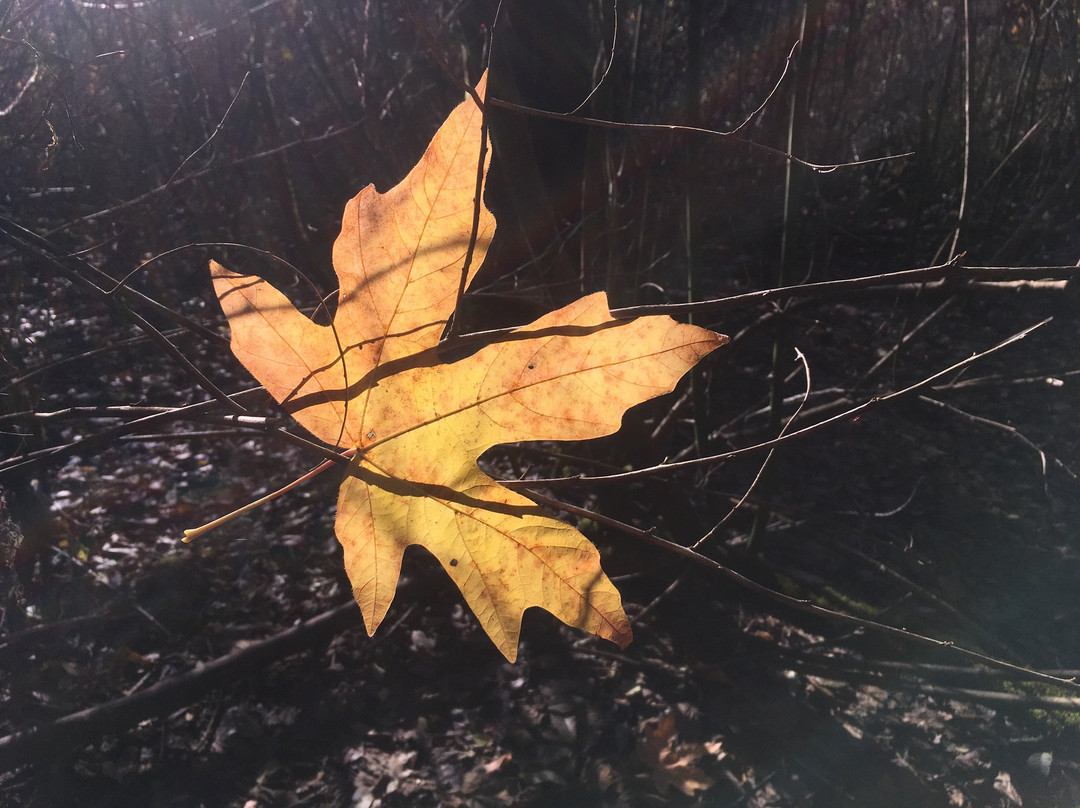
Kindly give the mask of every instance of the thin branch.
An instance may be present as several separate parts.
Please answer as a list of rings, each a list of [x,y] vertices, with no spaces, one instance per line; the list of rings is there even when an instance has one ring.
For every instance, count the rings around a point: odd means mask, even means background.
[[[948,411],[958,416],[977,424],[1002,431],[1012,436],[1038,455],[1044,484],[1044,489],[1049,497],[1047,485],[1048,460],[1052,460],[1055,465],[1063,471],[1074,481],[1080,481],[1076,472],[1056,456],[1050,455],[1040,446],[1020,432],[1016,427],[973,414],[953,405],[921,394],[917,399],[922,402]]]
[[[236,158],[227,163],[212,165],[168,182],[141,194],[107,208],[69,220],[59,226],[46,231],[46,235],[68,230],[76,225],[82,224],[123,212],[130,208],[152,200],[160,194],[197,180],[202,179],[209,175],[272,157],[300,146],[305,146],[322,142],[348,133],[363,124],[360,120],[316,136],[302,137],[276,147],[245,156]]]
[[[985,648],[1015,661],[1019,659],[1018,655],[1001,640],[975,620],[938,595],[895,570],[881,561],[866,554],[859,550],[833,538],[838,531],[851,528],[827,525],[811,539],[831,551],[843,553],[865,565],[879,574],[891,579],[907,589],[908,594],[921,599],[939,611],[946,614],[978,638]]]
[[[649,315],[666,315],[676,317],[699,312],[718,312],[798,298],[824,298],[873,291],[908,291],[921,294],[938,282],[938,288],[965,289],[974,284],[983,285],[988,281],[996,279],[1022,282],[1036,279],[1080,277],[1080,265],[1048,266],[965,266],[952,262],[945,264],[848,279],[766,289],[690,303],[675,303],[637,306],[611,309],[612,316],[620,320]],[[444,347],[448,349],[469,344],[495,342],[516,331],[517,326],[461,334],[450,339]]]
[[[963,0],[964,24],[964,152],[961,194],[956,225],[953,236],[949,257],[955,257],[965,215],[969,184],[971,125],[971,105],[970,93],[971,71],[970,53],[971,47],[971,28],[969,6],[969,0]]]
[[[859,382],[863,383],[880,368],[888,362],[912,339],[933,322],[936,318],[956,301],[957,297],[953,295],[948,298],[914,327],[903,335],[890,350],[886,351],[862,376]]]
[[[964,266],[954,261],[944,264],[861,277],[773,288],[692,303],[637,306],[613,309],[612,315],[618,318],[662,314],[677,316],[697,312],[719,312],[749,305],[783,301],[793,298],[822,297],[849,294],[870,289],[887,289],[891,291],[899,287],[914,284],[923,285],[937,280],[957,284],[959,289],[965,283],[995,280],[1067,278],[1080,276],[1080,269],[1076,266],[1020,266],[1016,267],[994,266]],[[911,285],[912,292],[920,288]]]
[[[480,98],[475,88],[465,81],[458,77],[457,73],[453,70],[442,55],[438,42],[428,28],[419,18],[408,0],[399,0],[428,46],[428,51],[448,78],[473,99],[481,110],[485,110],[485,100]]]
[[[704,543],[710,540],[720,529],[743,505],[747,501],[755,487],[765,474],[767,468],[776,451],[775,447],[770,449],[765,459],[760,466],[754,479],[743,495],[727,514],[718,521],[711,530],[691,545],[691,549],[697,550]],[[796,353],[805,373],[806,385],[802,399],[797,409],[787,420],[778,433],[778,437],[782,437],[794,422],[805,405],[810,395],[811,389],[811,376],[808,362],[802,351],[796,348]]]
[[[621,122],[538,109],[495,98],[487,98],[487,104],[532,116],[623,131],[695,134],[728,139],[796,163],[819,173],[831,173],[837,169],[875,164],[914,156],[914,151],[868,159],[828,164],[816,163],[794,155],[782,149],[771,147],[737,135],[732,131],[723,131],[705,127],[641,122]]]
[[[108,280],[115,284],[115,279],[96,267],[76,257],[64,255],[46,240],[10,220],[0,218],[0,235],[28,254],[46,261],[69,280],[92,291],[131,319],[211,395],[238,413],[243,413],[243,408],[234,402],[207,377],[159,330],[128,304],[128,297],[173,322],[213,341],[221,341],[220,335],[149,297],[126,287],[122,289],[123,294],[114,297],[105,292],[100,283]]]
[[[723,453],[687,460],[660,464],[646,468],[611,475],[583,476],[515,481],[500,481],[503,485],[513,488],[530,488],[534,486],[552,486],[626,482],[656,474],[727,461],[756,452],[764,451],[781,444],[797,440],[838,422],[850,420],[873,408],[912,394],[927,387],[967,366],[1024,338],[1037,329],[1050,322],[1052,318],[1048,318],[1015,334],[990,348],[975,354],[900,390],[884,395],[875,397],[836,415],[768,441]]]
[[[103,429],[93,435],[59,446],[51,447],[8,458],[0,462],[0,479],[13,474],[24,472],[39,466],[54,463],[80,453],[106,445],[115,438],[140,432],[148,426],[155,426],[190,417],[221,406],[219,400],[209,400],[168,409]],[[236,401],[265,391],[261,386],[229,395],[230,400]]]
[[[600,78],[593,87],[588,94],[569,114],[576,114],[588,105],[589,102],[599,90],[608,76],[614,63],[619,27],[618,4],[618,0],[612,0],[613,8],[612,17],[613,21],[612,28],[612,38],[607,63]]]
[[[760,106],[750,117],[731,130],[725,131],[696,126],[639,122],[619,122],[577,115],[585,101],[569,114],[530,107],[499,99],[489,97],[482,103],[474,89],[456,75],[442,56],[435,38],[414,12],[408,0],[399,0],[406,9],[428,46],[429,51],[445,74],[460,88],[474,99],[483,110],[485,103],[505,109],[531,116],[625,131],[654,132],[697,134],[723,138],[738,142],[811,169],[819,173],[830,173],[840,168],[868,165],[914,156],[914,152],[908,152],[876,158],[828,164],[814,163],[784,151],[737,135],[738,131],[745,127],[748,121],[760,112],[776,92],[779,81]],[[785,64],[784,74],[789,69]],[[791,51],[798,47],[796,42]]]
[[[488,120],[485,108],[481,104],[480,111],[482,115],[479,154],[477,163],[472,218],[468,245],[462,265],[454,310],[451,314],[451,321],[448,327],[448,334],[453,334],[457,320],[456,313],[469,281],[469,274],[473,263],[479,231],[481,211],[484,207],[483,196],[487,164],[488,138]]]
[[[210,135],[178,165],[165,183],[162,190],[168,190],[188,163],[211,143],[224,128],[226,121],[233,110],[250,76],[250,71],[246,71],[225,112]],[[98,250],[106,244],[116,242],[121,233],[115,233],[106,240],[86,247],[72,254],[78,256]]]
[[[767,587],[716,561],[690,548],[662,538],[649,531],[615,520],[593,511],[566,503],[532,490],[528,495],[542,504],[593,520],[683,558],[697,565],[722,575],[747,590],[793,609],[835,622],[883,634],[905,642],[956,653],[977,663],[1008,671],[1021,680],[1043,682],[1080,693],[1080,683],[1011,663],[959,646],[950,641],[938,639],[896,627],[822,607],[808,600],[792,597]]]
[[[796,40],[791,49],[786,59],[783,71],[772,89],[759,106],[752,112],[739,124],[728,132],[729,135],[734,135],[746,126],[758,115],[763,111],[782,85],[784,79],[789,71],[795,53],[800,44],[800,40]]]
[[[942,677],[960,679],[989,680],[993,682],[1010,682],[1016,680],[1002,671],[982,668],[962,668],[953,666],[879,662],[857,663],[841,658],[815,658],[789,657],[783,660],[801,674],[854,683],[886,684],[895,685],[898,678],[901,688],[905,685],[915,688],[918,693],[970,701],[1002,708],[1080,711],[1080,698],[984,690],[933,683],[932,679]],[[1075,677],[1078,671],[1063,672],[1070,678]]]
[[[0,393],[11,390],[40,375],[53,371],[57,368],[75,362],[84,361],[88,358],[139,345],[152,341],[148,335],[140,334],[132,337],[108,343],[109,344],[41,364],[27,371],[21,375],[9,379],[0,389]],[[171,339],[183,333],[184,329],[171,329],[160,333],[167,338]]]
[[[980,188],[980,193],[986,190],[997,175],[1012,157],[1027,141],[1046,120],[1048,116],[1045,116],[1033,125],[1029,129],[999,163],[997,167],[991,172]]]

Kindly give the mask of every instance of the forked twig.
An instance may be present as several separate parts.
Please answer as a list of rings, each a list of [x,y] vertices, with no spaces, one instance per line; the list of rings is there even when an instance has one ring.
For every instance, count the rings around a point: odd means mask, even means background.
[[[701,545],[710,540],[731,517],[741,508],[764,475],[768,466],[776,451],[774,446],[767,454],[765,459],[761,464],[753,480],[742,496],[730,510],[714,526],[711,530],[691,545],[691,549],[697,550]],[[797,409],[786,421],[778,433],[778,438],[784,435],[800,413],[808,400],[811,389],[811,375],[806,356],[796,347],[796,355],[804,370],[806,381],[804,394]]]

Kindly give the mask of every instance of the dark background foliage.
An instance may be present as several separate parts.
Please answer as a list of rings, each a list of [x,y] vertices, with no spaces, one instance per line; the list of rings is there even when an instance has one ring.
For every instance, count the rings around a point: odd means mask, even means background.
[[[487,266],[461,313],[468,329],[521,323],[583,293],[605,288],[615,306],[702,300],[789,283],[851,278],[945,262],[957,251],[968,265],[1074,265],[1080,257],[1080,36],[1077,2],[958,2],[860,0],[532,2],[493,1],[0,2],[0,260],[3,270],[0,485],[11,517],[3,532],[2,735],[124,696],[331,608],[348,595],[330,522],[335,480],[322,481],[186,548],[178,533],[289,481],[318,460],[292,445],[222,424],[220,413],[108,432],[150,410],[104,411],[104,407],[179,407],[251,385],[227,350],[205,269],[209,258],[265,274],[308,307],[335,289],[329,257],[345,201],[370,182],[385,190],[405,174],[462,91],[446,73],[473,83],[490,59],[491,97],[527,107],[612,121],[739,129],[738,137],[588,125],[488,105],[494,157],[488,197],[500,226]],[[535,805],[578,799],[584,804],[1008,804],[1009,772],[1029,805],[1075,803],[1080,755],[1071,721],[935,688],[926,667],[868,684],[811,677],[806,669],[879,661],[959,664],[957,659],[819,624],[587,520],[634,618],[638,641],[619,658],[530,613],[519,666],[503,666],[423,553],[413,554],[385,636],[369,642],[354,628],[314,655],[241,678],[190,706],[0,776],[4,804]],[[500,449],[488,461],[496,476],[588,474],[752,445],[773,435],[806,387],[793,348],[808,356],[813,389],[794,426],[804,426],[921,379],[1050,315],[1056,319],[1023,342],[899,403],[843,421],[778,452],[761,482],[703,550],[775,589],[1046,669],[1077,669],[1077,330],[1073,289],[1058,284],[901,289],[696,315],[695,321],[736,337],[686,389],[632,413],[619,437],[587,444]],[[557,488],[557,496],[688,545],[702,537],[743,497],[764,458],[759,454],[642,482]],[[722,743],[727,755],[696,759],[718,784],[695,796],[659,786],[633,751],[665,710],[678,714],[681,737]],[[132,310],[166,335],[207,377],[198,379],[132,320]],[[787,162],[788,140],[795,155],[821,165],[908,155],[824,172]],[[185,320],[111,288],[121,279]],[[1045,777],[1028,760],[1051,751],[1056,762]],[[247,399],[255,414],[280,414],[261,399]]]

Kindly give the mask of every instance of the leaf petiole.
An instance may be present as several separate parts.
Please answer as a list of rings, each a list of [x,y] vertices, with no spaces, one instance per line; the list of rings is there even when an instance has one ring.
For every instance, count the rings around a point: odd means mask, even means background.
[[[333,466],[338,465],[336,460],[326,460],[305,474],[281,488],[210,522],[196,528],[185,530],[182,542],[189,543],[227,522],[279,497],[298,487]],[[356,454],[357,448],[351,448],[340,453],[342,457],[350,458]]]

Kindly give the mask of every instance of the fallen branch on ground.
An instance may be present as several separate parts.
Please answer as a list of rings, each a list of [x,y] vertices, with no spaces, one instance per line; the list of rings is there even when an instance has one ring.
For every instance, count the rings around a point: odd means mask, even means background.
[[[170,678],[129,696],[72,713],[54,722],[0,738],[0,772],[46,759],[55,760],[66,752],[77,750],[108,732],[121,730],[144,719],[168,714],[201,698],[211,691],[244,676],[263,671],[268,664],[308,649],[359,623],[360,611],[353,600],[345,603],[277,634],[250,644],[188,672]]]

